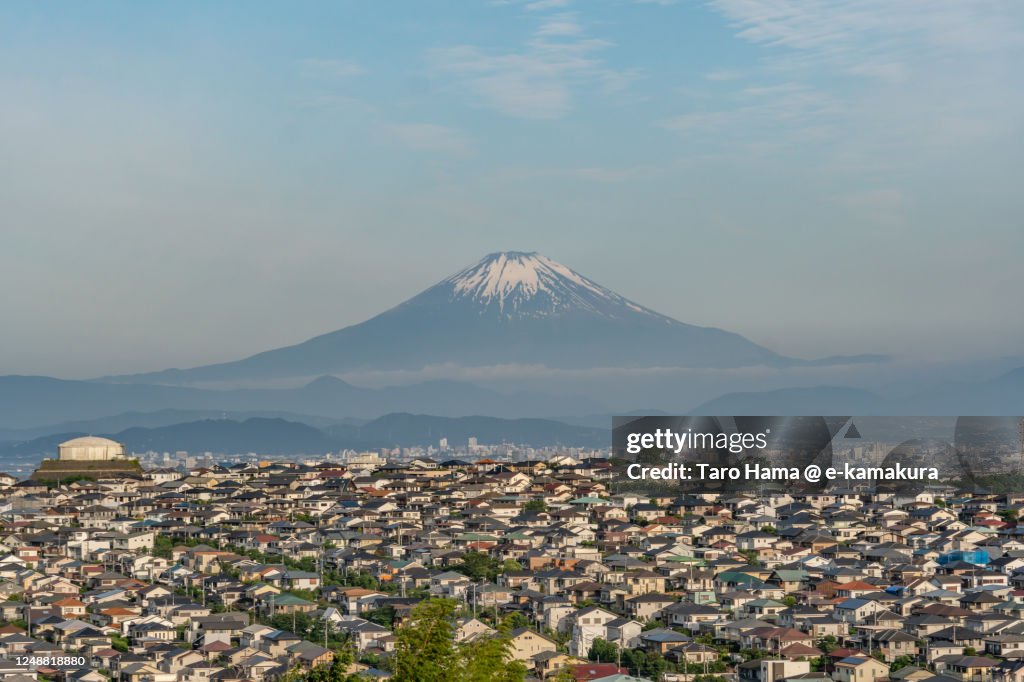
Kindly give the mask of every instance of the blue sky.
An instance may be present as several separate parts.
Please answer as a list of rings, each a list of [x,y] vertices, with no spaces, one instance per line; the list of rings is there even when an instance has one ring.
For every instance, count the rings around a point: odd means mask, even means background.
[[[1017,297],[1023,283],[1020,172],[1024,99],[1018,68],[1024,56],[1024,4],[1010,0],[679,0],[417,2],[260,3],[8,3],[0,7],[0,200],[2,219],[0,372],[81,376],[191,365],[234,358],[360,321],[494,250],[538,250],[634,300],[690,323],[727,327],[790,356],[880,352],[928,360],[1017,353],[1024,335]]]

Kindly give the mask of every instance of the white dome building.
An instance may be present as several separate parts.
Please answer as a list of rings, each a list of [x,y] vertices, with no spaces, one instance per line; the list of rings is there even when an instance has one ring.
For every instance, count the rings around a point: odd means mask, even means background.
[[[92,461],[121,460],[125,459],[125,451],[123,445],[115,441],[101,437],[87,436],[70,440],[58,445],[58,456],[61,461]]]

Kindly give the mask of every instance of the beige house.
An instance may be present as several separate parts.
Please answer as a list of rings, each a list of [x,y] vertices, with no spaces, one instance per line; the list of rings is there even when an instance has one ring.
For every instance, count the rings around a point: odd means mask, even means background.
[[[517,660],[524,661],[531,661],[533,657],[544,652],[553,652],[557,650],[557,643],[553,640],[528,628],[519,628],[512,631],[510,640],[512,657]]]
[[[472,641],[480,637],[493,635],[496,631],[491,627],[476,618],[466,618],[457,623],[457,627],[454,636],[456,642]]]
[[[872,682],[888,678],[889,672],[889,666],[870,657],[847,657],[836,663],[833,676],[836,682]]]

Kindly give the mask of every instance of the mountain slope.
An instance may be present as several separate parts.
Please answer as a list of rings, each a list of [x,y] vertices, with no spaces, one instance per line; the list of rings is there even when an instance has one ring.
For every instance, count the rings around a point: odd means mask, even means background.
[[[448,364],[469,367],[504,365],[539,365],[555,368],[599,368],[789,366],[803,362],[785,358],[738,335],[719,329],[685,324],[634,303],[566,267],[537,253],[503,252],[490,255],[401,304],[366,321],[295,345],[265,352],[241,360],[186,370],[174,370],[116,378],[120,381],[183,384],[301,378],[355,371],[411,369]]]

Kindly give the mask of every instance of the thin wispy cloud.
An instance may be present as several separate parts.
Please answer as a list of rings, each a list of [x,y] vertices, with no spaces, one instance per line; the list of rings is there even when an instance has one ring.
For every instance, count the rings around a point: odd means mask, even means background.
[[[525,5],[526,9],[532,11],[538,11],[566,7],[571,4],[571,0],[536,0]]]
[[[468,45],[434,49],[427,54],[429,62],[438,75],[454,78],[457,85],[467,90],[477,103],[512,117],[536,119],[556,119],[564,117],[572,111],[574,98],[583,91],[616,92],[625,88],[632,77],[629,72],[609,67],[603,54],[613,45],[608,41],[588,35],[577,15],[567,12],[544,16],[520,49],[503,51]]]
[[[558,37],[577,36],[583,34],[583,27],[577,20],[576,15],[569,13],[565,13],[551,18],[543,23],[538,29],[536,33],[537,37]]]
[[[787,48],[813,55],[813,64],[825,63],[851,74],[891,80],[906,78],[906,62],[944,54],[988,52],[1021,45],[1024,38],[1022,27],[1022,5],[1014,0],[987,0],[980,2],[963,2],[959,0],[862,0],[856,3],[845,0],[711,0],[709,4],[731,22],[740,38],[759,45]]]
[[[660,125],[673,132],[684,135],[694,135],[727,129],[734,129],[736,138],[750,137],[763,135],[766,130],[773,130],[776,142],[784,141],[789,137],[806,133],[811,126],[819,127],[834,120],[841,112],[841,105],[830,95],[807,85],[795,82],[788,82],[767,86],[747,87],[734,91],[721,102],[722,109],[687,112],[661,121]]]
[[[857,3],[846,0],[710,0],[706,5],[726,19],[737,39],[761,48],[758,60],[730,90],[733,72],[723,68],[705,73],[710,88],[688,95],[677,115],[658,121],[662,127],[690,138],[705,133],[721,133],[715,142],[722,150],[747,151],[752,143],[774,154],[782,146],[809,149],[831,156],[833,165],[869,167],[863,161],[871,156],[905,164],[923,151],[978,143],[1009,131],[1009,117],[1002,114],[1020,108],[1019,88],[1012,87],[1011,54],[1021,56],[1024,45],[1024,5],[1011,0],[989,0],[973,3],[945,0],[863,0]]]

